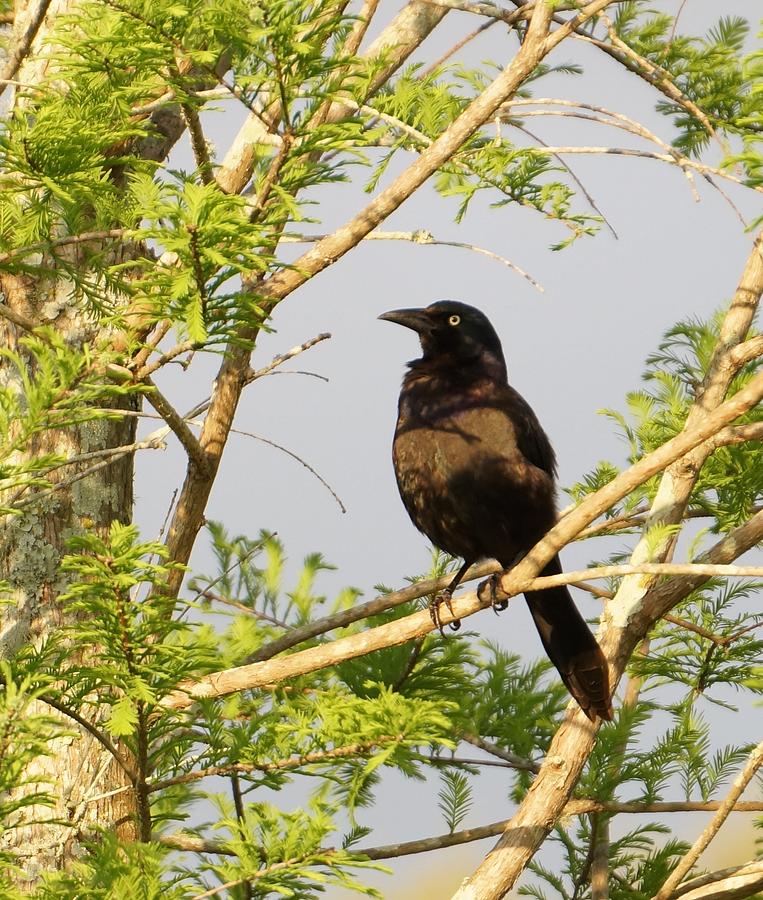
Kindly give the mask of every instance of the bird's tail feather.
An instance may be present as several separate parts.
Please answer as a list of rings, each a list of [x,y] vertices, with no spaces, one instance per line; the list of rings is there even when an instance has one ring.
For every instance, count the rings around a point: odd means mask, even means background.
[[[565,586],[560,587],[526,593],[525,597],[547,653],[568,689],[586,715],[593,721],[597,715],[606,721],[613,718],[607,664],[601,649]],[[562,570],[558,556],[546,566],[541,575],[559,574]]]

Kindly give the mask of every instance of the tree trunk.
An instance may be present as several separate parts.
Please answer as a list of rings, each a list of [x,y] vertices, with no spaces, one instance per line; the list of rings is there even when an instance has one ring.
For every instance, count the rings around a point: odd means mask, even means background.
[[[59,565],[68,537],[88,531],[106,535],[112,521],[130,522],[133,503],[133,456],[127,455],[92,473],[29,504],[20,515],[6,517],[0,529],[0,576],[9,583],[14,603],[0,606],[0,658],[10,658],[27,644],[38,646],[67,623],[67,613],[56,598],[66,586]],[[19,788],[26,793],[47,790],[57,799],[55,807],[32,806],[21,810],[13,827],[2,835],[3,849],[14,851],[26,876],[26,884],[32,884],[40,872],[61,867],[78,855],[78,844],[90,825],[115,826],[121,837],[134,840],[136,799],[133,790],[110,793],[129,786],[124,772],[92,735],[67,718],[63,723],[70,736],[57,738],[51,745],[51,756],[38,758],[26,775],[39,778],[39,783]],[[3,301],[9,309],[37,323],[47,322],[77,348],[104,338],[67,296],[69,285],[30,277],[0,276]],[[125,417],[118,419],[102,419],[69,428],[42,432],[24,452],[28,459],[49,451],[68,458],[93,451],[133,443],[136,418]],[[2,345],[19,351],[20,329],[4,319],[0,323]],[[67,482],[88,463],[61,468],[49,480]],[[5,384],[19,376],[14,365],[3,363],[0,372]],[[35,711],[56,715],[54,710],[38,701]],[[135,408],[133,399],[122,403]]]

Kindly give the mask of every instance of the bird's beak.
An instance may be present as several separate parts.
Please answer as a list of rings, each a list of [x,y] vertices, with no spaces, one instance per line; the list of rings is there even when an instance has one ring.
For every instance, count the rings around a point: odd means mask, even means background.
[[[402,309],[389,311],[382,314],[378,317],[381,320],[389,321],[404,326],[413,330],[420,334],[430,331],[432,327],[432,321],[425,309],[413,309]]]

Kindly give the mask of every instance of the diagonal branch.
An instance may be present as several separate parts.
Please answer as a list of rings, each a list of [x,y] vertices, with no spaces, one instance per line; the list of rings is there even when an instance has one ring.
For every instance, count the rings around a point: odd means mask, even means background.
[[[756,860],[745,864],[708,873],[681,884],[673,893],[673,898],[684,897],[688,900],[730,900],[737,897],[748,897],[757,891],[763,890],[763,860]]]
[[[763,740],[751,753],[744,767],[735,780],[727,796],[720,806],[716,814],[668,877],[653,900],[669,900],[684,877],[688,875],[702,853],[715,837],[747,786],[763,764]]]
[[[3,71],[0,77],[0,95],[12,81],[29,53],[33,42],[46,16],[51,0],[39,0],[37,6],[31,11],[25,28],[16,41],[9,54]]]
[[[200,473],[208,473],[209,465],[204,451],[185,421],[184,417],[179,414],[159,390],[149,377],[144,377],[144,383],[152,389],[145,394],[146,398],[171,429],[178,439],[188,455],[191,463]]]

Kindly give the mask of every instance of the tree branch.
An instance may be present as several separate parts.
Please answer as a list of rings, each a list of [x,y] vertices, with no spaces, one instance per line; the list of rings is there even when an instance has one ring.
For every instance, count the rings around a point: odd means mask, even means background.
[[[201,474],[209,474],[209,465],[206,455],[199,442],[186,423],[185,418],[180,415],[158,389],[150,377],[146,376],[142,382],[152,389],[145,394],[147,400],[162,417],[178,439],[188,455],[191,463]]]
[[[374,231],[364,237],[362,241],[406,241],[421,245],[455,247],[483,255],[500,263],[514,271],[529,282],[538,292],[544,292],[542,285],[538,282],[523,269],[505,257],[495,252],[471,243],[441,240],[434,237],[428,230],[420,229],[414,231]],[[325,239],[328,235],[301,235],[297,237],[290,236],[282,238],[282,243],[312,243]]]
[[[350,221],[305,253],[287,269],[283,269],[267,280],[250,286],[266,314],[283,298],[342,257],[407,199],[507,100],[535,69],[543,55],[552,10],[544,3],[537,6],[527,30],[527,35],[517,55],[501,74],[475,99],[418,159]],[[199,442],[209,463],[209,470],[203,474],[194,467],[188,470],[169,532],[167,543],[170,560],[181,563],[187,562],[203,519],[205,508],[242,392],[251,346],[259,331],[255,326],[243,326],[220,367],[215,391]],[[179,569],[174,569],[168,580],[167,592],[174,595],[178,592],[183,577]],[[605,0],[598,0],[584,8],[589,16],[607,4]],[[424,4],[414,2],[408,8],[433,10]]]
[[[4,91],[6,86],[12,82],[30,51],[35,38],[43,22],[50,4],[51,0],[39,0],[37,6],[31,11],[25,28],[13,45],[6,61],[5,67],[0,77],[0,96]]]
[[[533,761],[524,759],[504,750],[504,749],[480,736],[470,733],[465,733],[461,735],[461,739],[474,746],[508,763],[514,768],[521,770],[529,771],[537,774],[540,770],[540,764]]]
[[[509,820],[503,820],[485,825],[428,838],[374,847],[359,848],[351,852],[373,860],[391,859],[455,846],[497,836],[504,830]],[[630,814],[667,814],[672,813],[714,811],[720,807],[720,801],[695,802],[691,801],[643,803],[637,802],[601,802],[593,800],[572,800],[564,810],[564,815],[576,816],[599,812]],[[180,833],[155,837],[158,843],[174,849],[236,857],[237,853],[222,841],[214,841]],[[740,802],[734,808],[734,812],[763,812],[763,802]],[[329,848],[324,853],[332,852]]]
[[[579,530],[640,484],[703,442],[719,428],[763,399],[763,372],[743,389],[715,410],[692,432],[683,432],[621,474],[606,486],[588,497],[573,511],[566,516],[512,569],[501,576],[500,585],[506,595],[511,596],[528,589],[534,577]],[[435,627],[427,610],[399,620],[279,659],[235,668],[212,674],[186,685],[161,700],[166,708],[184,708],[192,704],[194,699],[208,698],[259,687],[330,666],[383,647],[396,646],[429,632]],[[464,618],[491,604],[490,597],[480,598],[474,591],[454,599],[452,613],[442,610],[442,623]],[[763,513],[759,513],[747,526],[758,520],[763,524]]]
[[[403,739],[403,735],[378,737],[372,741],[363,742],[327,750],[318,751],[274,761],[253,763],[239,762],[213,766],[200,770],[190,772],[148,785],[148,792],[153,793],[175,785],[192,783],[208,777],[239,773],[288,771],[308,765],[318,764],[337,759],[361,756],[390,743],[398,743]]]
[[[671,897],[683,897],[687,900],[733,900],[737,898],[748,897],[757,890],[763,889],[763,861],[757,860],[742,865],[715,871],[690,880],[678,886]]]
[[[134,787],[138,780],[138,774],[127,762],[107,736],[91,722],[66,705],[50,695],[42,694],[39,699],[56,710],[74,721],[104,747],[127,776]]]
[[[751,753],[744,767],[735,780],[727,796],[718,808],[717,813],[665,881],[663,885],[655,896],[653,900],[669,900],[684,877],[690,872],[702,853],[714,838],[737,803],[744,790],[763,764],[763,740]]]

